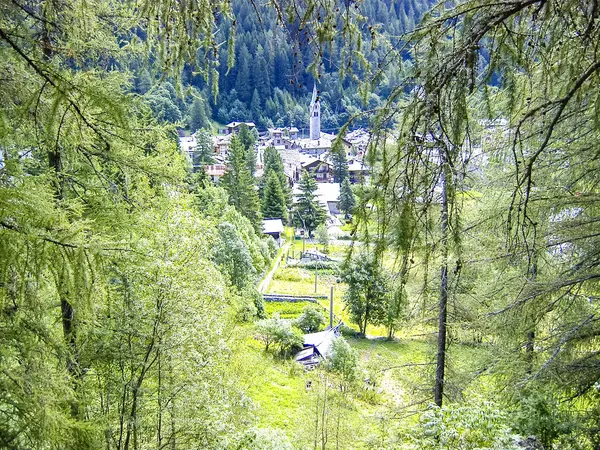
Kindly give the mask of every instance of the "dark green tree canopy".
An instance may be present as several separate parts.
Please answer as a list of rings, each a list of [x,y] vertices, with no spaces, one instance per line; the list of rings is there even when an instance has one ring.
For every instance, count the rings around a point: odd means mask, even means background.
[[[306,171],[304,171],[299,184],[300,193],[298,194],[294,208],[294,220],[295,226],[304,228],[310,236],[317,227],[325,222],[326,212],[323,207],[319,204],[316,193],[318,188],[316,180]]]
[[[212,136],[208,130],[201,128],[196,133],[196,146],[193,155],[193,160],[194,168],[201,166],[213,164],[215,163],[214,155],[213,142]]]
[[[339,209],[347,216],[351,214],[356,204],[356,200],[350,183],[348,178],[346,177],[343,181],[341,185],[339,203]]]
[[[386,318],[387,306],[390,295],[387,277],[377,262],[371,257],[362,255],[350,261],[344,270],[342,278],[348,285],[348,289],[344,296],[344,300],[354,322],[358,324],[360,333],[366,335],[367,325],[372,324],[376,325],[385,323]]]
[[[260,204],[257,192],[254,183],[254,178],[248,169],[246,156],[246,152],[239,138],[236,134],[231,140],[229,148],[229,155],[226,174],[223,177],[222,182],[229,196],[229,201],[235,208],[252,222],[258,232],[261,230],[261,223]]]
[[[287,210],[285,197],[282,189],[281,188],[280,181],[275,172],[271,169],[267,175],[267,181],[264,190],[262,204],[262,214],[264,218],[280,218],[287,221]]]

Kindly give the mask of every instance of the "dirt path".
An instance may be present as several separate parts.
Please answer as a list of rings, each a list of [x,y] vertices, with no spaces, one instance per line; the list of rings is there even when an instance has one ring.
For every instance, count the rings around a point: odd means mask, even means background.
[[[280,251],[270,270],[260,282],[257,288],[258,292],[262,294],[266,292],[275,272],[278,268],[282,258],[286,256],[291,244],[291,241],[286,241],[286,243],[282,246]]]

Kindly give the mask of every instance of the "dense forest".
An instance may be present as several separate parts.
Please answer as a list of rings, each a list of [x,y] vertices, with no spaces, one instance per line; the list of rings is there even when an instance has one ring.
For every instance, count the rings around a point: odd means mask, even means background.
[[[234,1],[232,6],[236,25],[232,30],[232,20],[223,20],[219,27],[216,39],[222,43],[227,42],[229,36],[235,35],[231,53],[221,51],[215,73],[209,79],[196,70],[196,64],[188,63],[183,71],[181,81],[185,93],[183,97],[177,95],[172,81],[161,82],[160,66],[147,59],[134,66],[136,92],[145,96],[157,118],[165,122],[177,123],[194,131],[203,127],[210,127],[211,120],[224,124],[234,121],[253,121],[262,129],[275,126],[295,126],[301,129],[307,127],[308,106],[313,85],[316,81],[314,72],[307,70],[313,61],[313,49],[308,38],[304,38],[305,45],[290,38],[289,31],[278,25],[278,17],[272,6],[243,1]],[[325,52],[318,82],[322,97],[324,131],[336,132],[353,116],[365,110],[380,106],[398,81],[398,65],[387,68],[385,81],[378,84],[365,100],[358,93],[358,82],[343,73],[349,69],[341,67],[342,34],[338,34]],[[379,27],[380,39],[401,39],[402,34],[412,29],[432,2],[369,0],[361,3],[361,13]],[[386,47],[364,48],[365,58],[374,65],[385,57]],[[204,65],[204,55],[201,50],[196,56],[198,65]],[[355,126],[365,126],[369,121],[359,117]],[[217,78],[218,95],[214,96],[213,85]],[[365,27],[360,33],[369,36],[369,30]],[[358,65],[352,61],[352,68]]]
[[[10,0],[0,4],[0,449],[290,449],[294,448],[453,449],[599,449],[600,445],[600,241],[599,236],[600,118],[600,13],[595,2],[524,0],[501,2],[470,0],[440,4],[383,0],[234,2],[215,0],[202,1]],[[264,174],[256,172],[255,136],[245,126],[231,139],[225,176],[215,185],[203,170],[196,171],[178,146],[178,129],[193,131],[234,120],[253,120],[261,127],[307,124],[310,92],[316,79],[321,93],[324,129],[368,127],[371,137],[363,159],[370,175],[352,186],[345,174],[345,152],[333,147],[341,212],[328,219],[317,201],[319,184],[304,170],[293,195],[278,150],[264,149]],[[308,371],[298,356],[319,331],[330,337],[330,344]],[[262,216],[284,219],[283,244],[263,233]],[[198,133],[200,166],[212,158],[209,132]],[[293,226],[305,230],[296,240]]]

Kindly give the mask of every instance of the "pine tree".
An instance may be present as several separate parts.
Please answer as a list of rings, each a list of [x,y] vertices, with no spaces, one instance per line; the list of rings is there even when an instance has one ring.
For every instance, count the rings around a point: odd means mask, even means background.
[[[292,192],[288,182],[288,178],[285,173],[282,159],[278,151],[273,147],[267,147],[263,153],[264,174],[268,174],[271,170],[275,172],[280,182],[281,188],[285,198],[287,210],[291,209],[292,204]],[[262,195],[265,185],[267,181],[266,176],[263,175],[260,182],[259,191]]]
[[[252,116],[252,120],[258,123],[261,123],[263,114],[261,107],[261,99],[257,89],[255,88],[253,92],[251,101],[250,105],[250,109]]]
[[[203,102],[200,98],[196,97],[193,102],[190,108],[189,117],[189,124],[192,131],[198,130],[202,128],[210,128],[210,123],[206,114],[205,107]]]
[[[214,164],[215,162],[213,155],[214,155],[213,144],[213,140],[211,135],[206,129],[202,128],[196,134],[196,146],[193,155],[193,161],[194,169],[200,166]]]
[[[250,83],[250,72],[249,65],[250,55],[246,46],[242,44],[238,56],[236,65],[238,66],[238,71],[235,85],[239,98],[243,102],[248,102],[252,93]]]
[[[333,170],[333,178],[335,183],[339,183],[341,184],[344,179],[348,177],[348,165],[344,148],[340,145],[331,150],[331,155]]]
[[[258,91],[261,98],[269,98],[271,95],[271,87],[268,66],[262,47],[259,45],[254,59],[253,70],[253,74],[254,86]]]
[[[253,178],[247,166],[246,153],[240,140],[236,134],[231,140],[229,148],[229,156],[227,170],[222,180],[223,185],[229,194],[229,202],[241,213],[251,221],[256,230],[260,231],[261,225],[260,202],[255,187]]]
[[[347,217],[351,214],[356,204],[356,200],[349,181],[347,176],[343,181],[340,189],[339,208]]]
[[[299,184],[300,193],[298,196],[294,210],[294,222],[297,227],[303,227],[311,237],[313,231],[321,224],[325,222],[326,216],[326,212],[323,207],[319,204],[316,195],[318,187],[317,183],[307,171],[304,171]]]
[[[262,213],[264,218],[276,218],[287,219],[287,210],[286,203],[283,191],[282,192],[280,181],[273,169],[268,171],[266,184],[264,188],[264,192],[262,206]]]
[[[248,169],[253,177],[256,169],[256,153],[255,149],[256,137],[253,131],[251,131],[247,125],[244,123],[240,125],[238,133],[238,137],[244,149]]]

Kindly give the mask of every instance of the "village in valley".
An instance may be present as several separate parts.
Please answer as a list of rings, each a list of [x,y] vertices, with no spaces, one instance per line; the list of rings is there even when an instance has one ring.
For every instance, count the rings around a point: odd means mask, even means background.
[[[309,116],[300,129],[296,126],[268,128],[267,130],[259,130],[254,122],[231,122],[221,129],[217,135],[211,135],[212,145],[212,160],[209,165],[199,162],[195,155],[198,151],[197,132],[188,135],[182,134],[179,139],[181,151],[187,156],[194,171],[203,170],[213,183],[218,184],[228,170],[229,147],[232,138],[244,127],[253,134],[255,142],[252,149],[255,153],[256,162],[254,175],[257,179],[264,175],[264,153],[267,148],[274,148],[281,157],[285,178],[295,200],[299,194],[298,183],[304,170],[318,183],[317,190],[318,203],[327,213],[327,225],[333,228],[333,236],[339,235],[339,228],[342,224],[338,218],[342,213],[339,206],[340,198],[340,190],[343,180],[336,181],[334,160],[332,150],[336,150],[338,154],[343,153],[343,157],[339,158],[337,164],[344,164],[342,170],[351,185],[362,183],[368,180],[370,169],[365,161],[365,154],[369,145],[370,133],[362,128],[348,132],[343,136],[321,131],[321,117],[320,94],[315,83],[309,109]],[[282,224],[276,228],[283,232],[282,226],[286,222],[283,217],[264,217],[266,226],[271,230],[273,226],[272,220],[282,219]],[[303,234],[302,228],[298,233]]]

